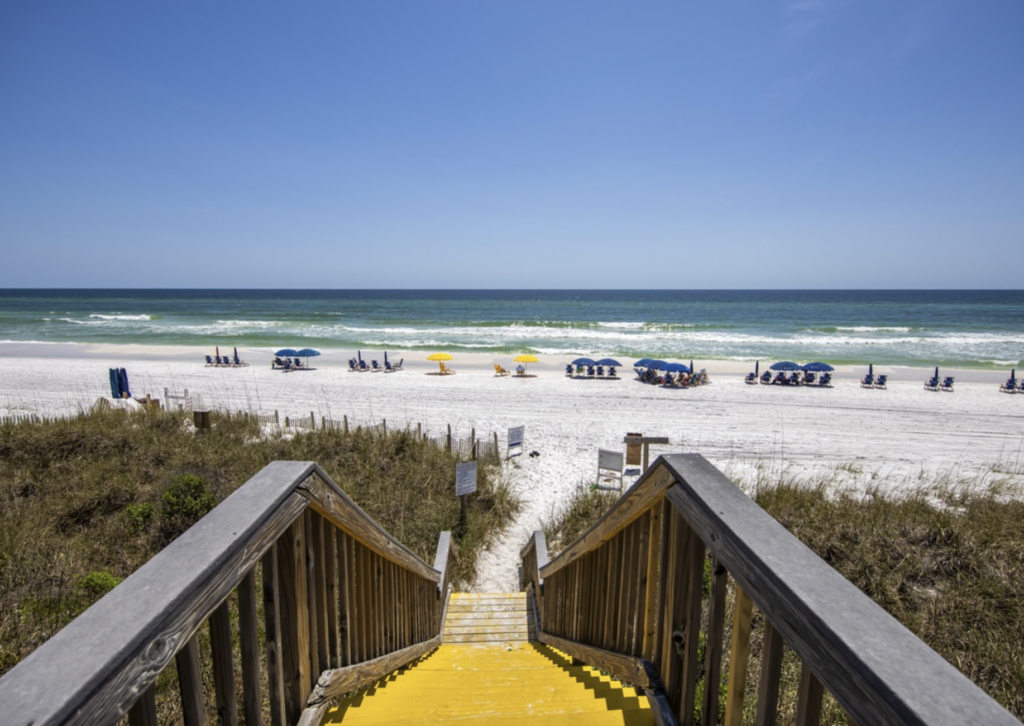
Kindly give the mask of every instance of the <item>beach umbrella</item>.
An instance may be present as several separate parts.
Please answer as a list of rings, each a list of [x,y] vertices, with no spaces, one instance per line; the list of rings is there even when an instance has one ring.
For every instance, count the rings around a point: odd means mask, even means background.
[[[770,368],[771,370],[782,371],[795,371],[800,369],[800,366],[790,361],[781,361],[771,365]]]
[[[593,359],[586,357],[582,357],[576,359],[571,362],[571,365],[575,366],[588,365],[586,366],[598,364]]]
[[[653,368],[658,370],[662,370],[665,365],[667,365],[666,361],[658,359],[649,359],[648,368]]]
[[[427,360],[432,361],[445,361],[452,360],[453,356],[447,353],[442,352],[433,354],[427,357]]]
[[[289,348],[284,348],[274,353],[275,356],[293,357],[297,355],[297,351],[293,349]]]
[[[680,373],[690,373],[692,369],[681,363],[666,363],[659,368],[659,369],[667,372]]]
[[[294,355],[297,357],[302,357],[306,358],[306,367],[308,367],[308,358],[311,357],[319,356],[320,352],[316,350],[308,348],[304,348],[295,352]]]
[[[801,367],[802,371],[821,372],[825,372],[834,371],[834,368],[830,365],[819,362],[812,362]]]
[[[869,364],[869,371],[868,376],[873,379],[873,364]]]
[[[388,365],[388,358],[387,351],[384,352],[384,357],[385,369],[387,369]]]
[[[514,358],[514,362],[525,364],[539,362],[538,358],[532,355],[528,354],[523,354]],[[525,370],[525,365],[524,366],[524,372]]]
[[[613,359],[609,358],[604,358],[596,361],[596,365],[616,367],[621,367],[621,363]]]
[[[647,358],[643,358],[633,363],[634,367],[652,367],[653,359]]]

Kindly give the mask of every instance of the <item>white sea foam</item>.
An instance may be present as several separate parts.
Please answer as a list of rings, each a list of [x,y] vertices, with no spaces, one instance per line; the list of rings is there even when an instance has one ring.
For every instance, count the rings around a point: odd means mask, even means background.
[[[110,315],[102,314],[91,314],[89,318],[96,318],[101,320],[114,321],[148,321],[153,319],[152,316],[145,314],[138,314],[134,315],[126,314],[114,314]]]

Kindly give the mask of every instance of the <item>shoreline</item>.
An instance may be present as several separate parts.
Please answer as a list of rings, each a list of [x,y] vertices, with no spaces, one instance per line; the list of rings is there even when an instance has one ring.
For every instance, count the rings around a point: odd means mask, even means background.
[[[88,343],[0,342],[0,359],[75,359],[101,361],[111,367],[124,367],[124,361],[195,363],[204,368],[204,355],[214,355],[213,349],[197,346]],[[455,352],[450,368],[481,372],[493,371],[495,363],[514,371],[514,354]],[[743,377],[753,371],[754,361],[747,362],[717,359],[693,359],[696,370],[704,368],[713,381],[716,376]],[[940,367],[941,376],[953,375],[959,382],[1002,384],[1009,376],[1009,370]],[[891,382],[924,381],[934,373],[934,367],[897,366],[874,364],[874,374],[886,374]],[[357,355],[355,350],[325,348],[321,356],[310,359],[310,367],[348,371],[348,359]],[[437,368],[436,363],[425,360],[429,352],[418,350],[389,350],[388,355],[390,361],[405,360],[404,370],[426,372]],[[563,374],[566,366],[575,356],[538,356],[541,362],[527,364],[530,373]],[[269,368],[274,352],[269,348],[239,348],[239,358],[253,366],[264,365]],[[867,372],[867,364],[835,365],[833,380],[861,380]],[[367,362],[375,358],[383,364],[383,350],[363,350],[363,357]],[[633,378],[632,361],[619,357],[625,365],[620,370],[620,378]],[[760,370],[762,374],[773,361],[762,360]],[[224,345],[225,352],[234,349]]]

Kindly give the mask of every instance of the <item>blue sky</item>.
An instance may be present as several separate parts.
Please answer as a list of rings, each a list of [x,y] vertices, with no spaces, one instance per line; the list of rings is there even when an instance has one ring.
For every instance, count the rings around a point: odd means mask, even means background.
[[[961,2],[799,0],[757,3],[456,1],[139,3],[3,3],[0,13],[0,287],[631,288],[1020,288],[1024,234],[1024,4],[1017,0]]]

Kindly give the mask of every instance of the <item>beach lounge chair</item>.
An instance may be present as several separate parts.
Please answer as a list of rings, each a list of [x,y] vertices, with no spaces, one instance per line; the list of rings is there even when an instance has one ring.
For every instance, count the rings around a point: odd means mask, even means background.
[[[587,376],[590,377],[594,377],[595,375],[595,368],[593,365],[589,365],[588,367],[587,365]]]
[[[360,359],[359,362],[360,372],[366,372],[371,370],[367,362]]]
[[[831,381],[832,377],[830,372],[825,372],[818,381],[817,385],[820,387],[832,387]]]
[[[609,366],[608,371],[608,378],[617,378],[617,372],[615,367]]]
[[[756,385],[758,381],[757,380],[757,376],[752,372],[745,377],[744,382],[748,384]]]
[[[236,355],[233,358],[233,365],[237,367],[243,367],[249,365],[243,361]]]
[[[1018,382],[1014,377],[1010,377],[1005,383],[1001,385],[999,390],[1002,392],[1011,393],[1016,393]]]
[[[354,358],[349,358],[349,372],[356,372],[359,370],[358,361]]]
[[[293,364],[290,358],[283,359],[281,367],[284,372],[290,372],[293,368]]]
[[[938,390],[940,383],[938,376],[933,376],[925,382],[924,387],[927,390]]]
[[[760,380],[760,384],[771,384],[772,380],[771,372],[767,371],[761,375]]]
[[[214,366],[214,361],[212,356],[206,355],[205,357],[207,366]]]
[[[816,382],[816,377],[814,372],[807,371],[805,374],[803,382],[804,385],[814,385]]]
[[[444,363],[439,361],[440,373],[443,375],[455,374],[457,372],[452,369],[446,367]]]
[[[566,367],[566,376],[568,377],[572,377],[574,372],[574,368],[571,364],[567,364]]]
[[[597,372],[597,376],[600,377],[604,377],[604,367],[599,365],[596,370]]]
[[[940,386],[941,390],[953,392],[954,377],[948,375],[943,381]]]
[[[1019,383],[1018,388],[1018,392],[1024,392],[1024,379],[1022,379]]]
[[[887,375],[881,373],[876,379],[874,384],[874,388],[887,389]]]
[[[397,364],[394,367],[396,371],[401,370],[403,369],[404,359],[405,358],[401,358]]]
[[[496,372],[495,376],[506,376],[510,375],[510,371],[506,370],[501,366],[497,364],[493,364]]]
[[[276,368],[284,366],[284,361],[279,357],[275,357],[272,363],[272,369],[276,369]]]
[[[377,360],[371,360],[371,368],[372,372],[379,372],[384,370],[380,365]]]
[[[871,374],[866,374],[861,383],[861,387],[868,388],[874,388],[874,376]]]

